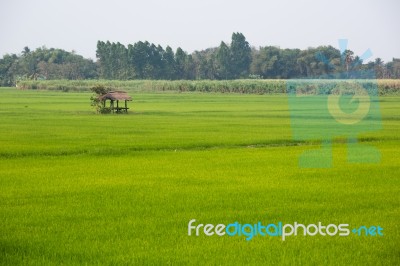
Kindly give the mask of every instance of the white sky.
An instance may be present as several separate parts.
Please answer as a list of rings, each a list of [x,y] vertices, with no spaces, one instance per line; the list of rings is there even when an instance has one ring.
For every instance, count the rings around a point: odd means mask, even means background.
[[[165,47],[169,45],[174,49],[180,46],[184,51],[191,52],[217,46],[223,41],[230,42],[231,32],[240,32],[244,34],[251,45],[256,47],[271,45],[287,48],[300,48],[315,47],[321,45],[331,45],[338,48],[338,39],[349,39],[349,48],[359,55],[369,48],[373,51],[373,58],[380,57],[385,61],[391,61],[393,57],[400,58],[400,0],[394,0],[271,0],[232,0],[228,1],[216,0],[146,0],[142,1],[124,0],[0,0],[0,56],[9,53],[20,53],[25,45],[33,49],[42,46],[65,49],[69,51],[74,50],[81,55],[95,59],[96,44],[98,40],[116,42],[127,44],[146,40]]]

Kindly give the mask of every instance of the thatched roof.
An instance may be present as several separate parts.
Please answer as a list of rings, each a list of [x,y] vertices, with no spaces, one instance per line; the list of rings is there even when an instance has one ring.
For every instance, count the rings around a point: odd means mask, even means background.
[[[122,91],[111,91],[106,94],[101,96],[100,95],[100,100],[104,101],[107,100],[111,100],[115,101],[116,100],[125,100],[130,101],[133,99],[126,93],[128,92]]]

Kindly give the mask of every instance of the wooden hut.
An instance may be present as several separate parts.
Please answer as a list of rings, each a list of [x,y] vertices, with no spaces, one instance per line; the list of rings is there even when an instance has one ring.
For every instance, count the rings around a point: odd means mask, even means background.
[[[127,101],[132,101],[132,98],[124,91],[111,91],[106,94],[100,96],[100,100],[102,103],[103,107],[106,107],[106,103],[108,99],[110,102],[110,108],[111,112],[121,113],[123,112],[127,113],[128,111]],[[120,107],[120,102],[124,101],[123,102],[125,103],[121,106]]]

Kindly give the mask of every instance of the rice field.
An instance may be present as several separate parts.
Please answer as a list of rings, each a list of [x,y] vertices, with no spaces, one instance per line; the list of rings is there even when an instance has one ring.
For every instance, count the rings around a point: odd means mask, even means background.
[[[68,92],[41,90],[18,90],[14,88],[0,88],[0,265],[49,265],[116,264],[151,265],[178,264],[259,265],[264,264],[299,265],[400,265],[400,161],[398,156],[400,140],[400,96],[380,96],[382,130],[360,134],[361,144],[375,147],[381,152],[381,161],[377,163],[350,163],[346,160],[347,152],[346,142],[340,137],[333,140],[333,168],[300,168],[298,162],[299,155],[306,150],[319,147],[319,141],[294,141],[292,135],[287,94],[251,94],[184,92],[169,90],[139,91],[133,88],[128,91],[134,99],[127,115],[98,115],[90,105],[90,92]],[[260,221],[266,223],[340,224],[344,223],[356,226],[379,226],[383,228],[383,236],[350,235],[346,237],[334,236],[291,236],[286,238],[257,236],[248,241],[245,236],[188,236],[188,222],[193,219],[202,224],[256,223]]]

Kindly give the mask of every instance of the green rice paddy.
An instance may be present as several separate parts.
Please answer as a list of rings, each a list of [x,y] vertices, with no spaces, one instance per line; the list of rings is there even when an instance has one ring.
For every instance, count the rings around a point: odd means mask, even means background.
[[[400,133],[400,97],[380,96],[383,130],[360,135],[361,144],[377,147],[381,153],[381,162],[373,164],[349,164],[346,159],[346,143],[341,136],[334,140],[333,149],[334,166],[330,169],[299,168],[298,157],[303,151],[318,147],[319,141],[297,142],[292,140],[287,95],[256,95],[201,93],[130,93],[134,100],[127,115],[97,115],[90,106],[90,93],[70,93],[0,88],[0,265],[79,265],[86,264],[127,265],[203,264],[220,265],[248,264],[253,265],[283,264],[289,265],[400,265],[400,162],[399,155]],[[188,223],[192,218],[203,224],[254,223],[273,223],[332,224],[345,223],[356,226],[382,226],[384,236],[358,236],[351,233],[348,237],[332,236],[290,236],[284,241],[279,237],[255,237],[247,242],[244,236],[188,236]]]

